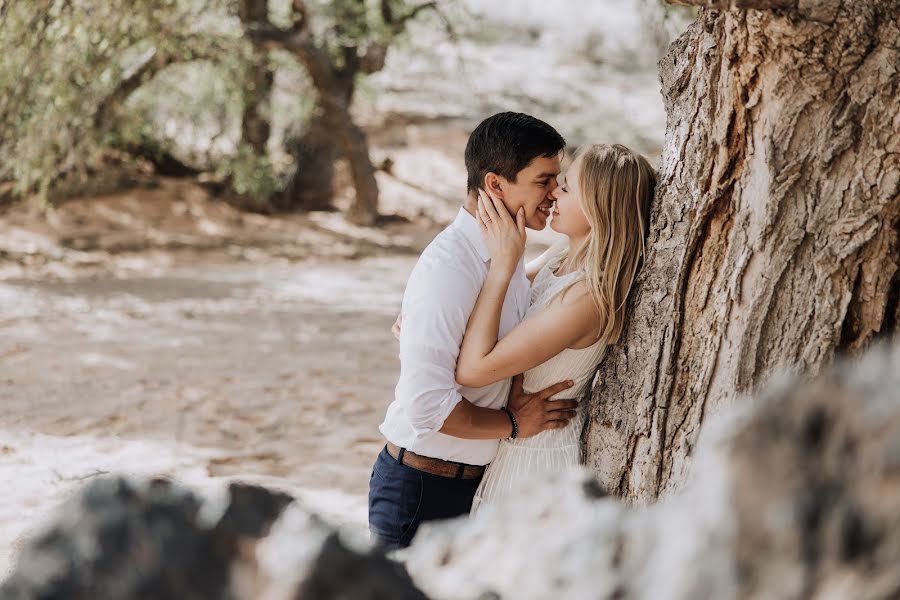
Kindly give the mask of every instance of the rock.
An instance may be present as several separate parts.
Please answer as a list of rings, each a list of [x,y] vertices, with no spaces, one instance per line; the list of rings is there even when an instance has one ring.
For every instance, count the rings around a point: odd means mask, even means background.
[[[168,598],[191,599],[236,597],[230,587],[231,563],[241,552],[241,542],[266,534],[269,526],[292,499],[284,494],[246,485],[232,484],[223,507],[203,502],[191,492],[167,480],[138,481],[115,477],[94,480],[62,507],[56,521],[24,548],[11,576],[0,588],[1,599],[76,598],[132,599]]]
[[[900,457],[900,344],[874,353],[861,362],[842,364],[801,388],[782,384],[762,393],[760,407],[734,435],[728,449],[730,466],[733,471],[732,503],[736,524],[735,545],[730,549],[736,571],[742,575],[736,584],[740,597],[761,597],[772,593],[777,580],[784,595],[818,598],[879,598],[900,596]]]
[[[298,506],[291,506],[274,525],[270,535],[258,545],[255,556],[265,583],[254,598],[269,600],[317,600],[321,599],[362,600],[423,600],[427,597],[415,586],[403,566],[387,557],[382,550],[374,546],[366,533],[336,530],[321,519]]]
[[[412,579],[431,597],[445,599],[514,598],[523,600],[545,598],[673,599],[706,598],[884,598],[900,596],[900,401],[900,344],[878,349],[859,362],[838,364],[813,382],[786,379],[769,385],[755,400],[745,399],[706,425],[699,444],[691,476],[681,491],[649,507],[626,507],[612,498],[603,498],[588,471],[578,470],[524,483],[519,494],[494,510],[465,519],[423,526],[405,557]]]
[[[349,600],[415,599],[562,598],[582,599],[891,598],[900,596],[900,410],[900,343],[871,352],[863,361],[839,364],[811,382],[785,379],[771,384],[753,400],[745,398],[707,424],[700,438],[691,476],[680,491],[649,507],[626,506],[605,494],[590,472],[578,469],[524,482],[519,494],[473,518],[424,525],[409,551],[388,558],[363,535],[339,532],[277,491],[234,484],[220,501],[204,500],[168,481],[95,480],[63,508],[56,522],[25,549],[10,579],[0,587],[0,600],[48,598],[139,598],[299,600],[338,598]]]
[[[148,599],[287,600],[339,598],[349,600],[425,600],[425,596],[415,587],[401,565],[389,559],[366,539],[356,539],[340,534],[322,520],[301,508],[286,494],[256,486],[233,483],[222,497],[202,498],[168,480],[138,480],[116,477],[93,480],[62,508],[54,523],[25,547],[10,578],[0,587],[0,600],[30,600],[56,598]]]
[[[425,600],[426,596],[414,586],[405,569],[399,564],[389,559],[381,552],[374,549],[362,554],[347,546],[337,534],[331,534],[325,541],[322,550],[308,576],[299,587],[295,600],[315,600],[325,598],[350,598],[358,600]]]

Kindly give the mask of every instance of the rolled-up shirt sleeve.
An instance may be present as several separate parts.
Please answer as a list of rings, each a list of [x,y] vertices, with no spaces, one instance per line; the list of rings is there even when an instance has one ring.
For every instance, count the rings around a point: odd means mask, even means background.
[[[455,376],[456,363],[469,315],[473,309],[480,287],[471,274],[444,265],[438,268],[414,269],[407,286],[403,301],[400,346],[401,373],[396,390],[396,399],[402,403],[417,440],[429,437],[439,430],[450,413],[462,398]]]

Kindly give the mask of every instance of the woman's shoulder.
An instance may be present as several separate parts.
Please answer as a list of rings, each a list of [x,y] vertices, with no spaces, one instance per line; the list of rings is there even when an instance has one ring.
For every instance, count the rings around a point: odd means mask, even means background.
[[[555,311],[562,309],[568,312],[574,310],[583,318],[588,315],[597,311],[587,283],[579,279],[577,274],[572,273],[557,277],[549,268],[537,277],[532,287],[531,311],[535,312],[547,309]]]

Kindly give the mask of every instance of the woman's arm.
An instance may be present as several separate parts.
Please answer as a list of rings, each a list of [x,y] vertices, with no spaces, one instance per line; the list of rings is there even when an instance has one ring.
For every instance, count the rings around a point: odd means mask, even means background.
[[[481,387],[526,371],[539,365],[586,338],[588,334],[599,330],[599,317],[594,301],[583,284],[577,282],[564,298],[556,300],[518,325],[498,342],[499,309],[495,299],[498,292],[507,286],[498,278],[491,278],[490,273],[469,319],[457,363],[456,379],[459,384],[469,387]]]
[[[500,315],[515,263],[512,258],[519,243],[524,248],[524,234],[523,223],[514,223],[500,200],[479,198],[478,217],[486,244],[491,252],[492,260],[488,275],[469,318],[457,362],[456,379],[459,384],[471,387],[480,387],[523,372],[544,362],[585,337],[586,333],[599,330],[599,316],[585,284],[578,283],[562,298],[535,314],[515,328],[498,343]]]

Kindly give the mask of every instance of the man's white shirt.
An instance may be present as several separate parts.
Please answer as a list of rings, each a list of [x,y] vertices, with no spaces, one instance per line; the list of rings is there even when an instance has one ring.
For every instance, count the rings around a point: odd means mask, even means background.
[[[470,388],[456,384],[455,371],[459,350],[469,317],[488,273],[491,258],[475,218],[462,208],[453,223],[439,234],[423,252],[411,274],[403,297],[400,348],[401,371],[393,401],[379,430],[394,444],[421,455],[474,465],[485,465],[492,461],[497,451],[499,440],[470,440],[453,437],[439,432],[449,414],[463,397],[477,406],[498,409],[506,403],[510,387],[510,378],[481,388]],[[499,332],[501,338],[522,321],[528,308],[530,287],[522,260],[511,281],[502,308]]]

